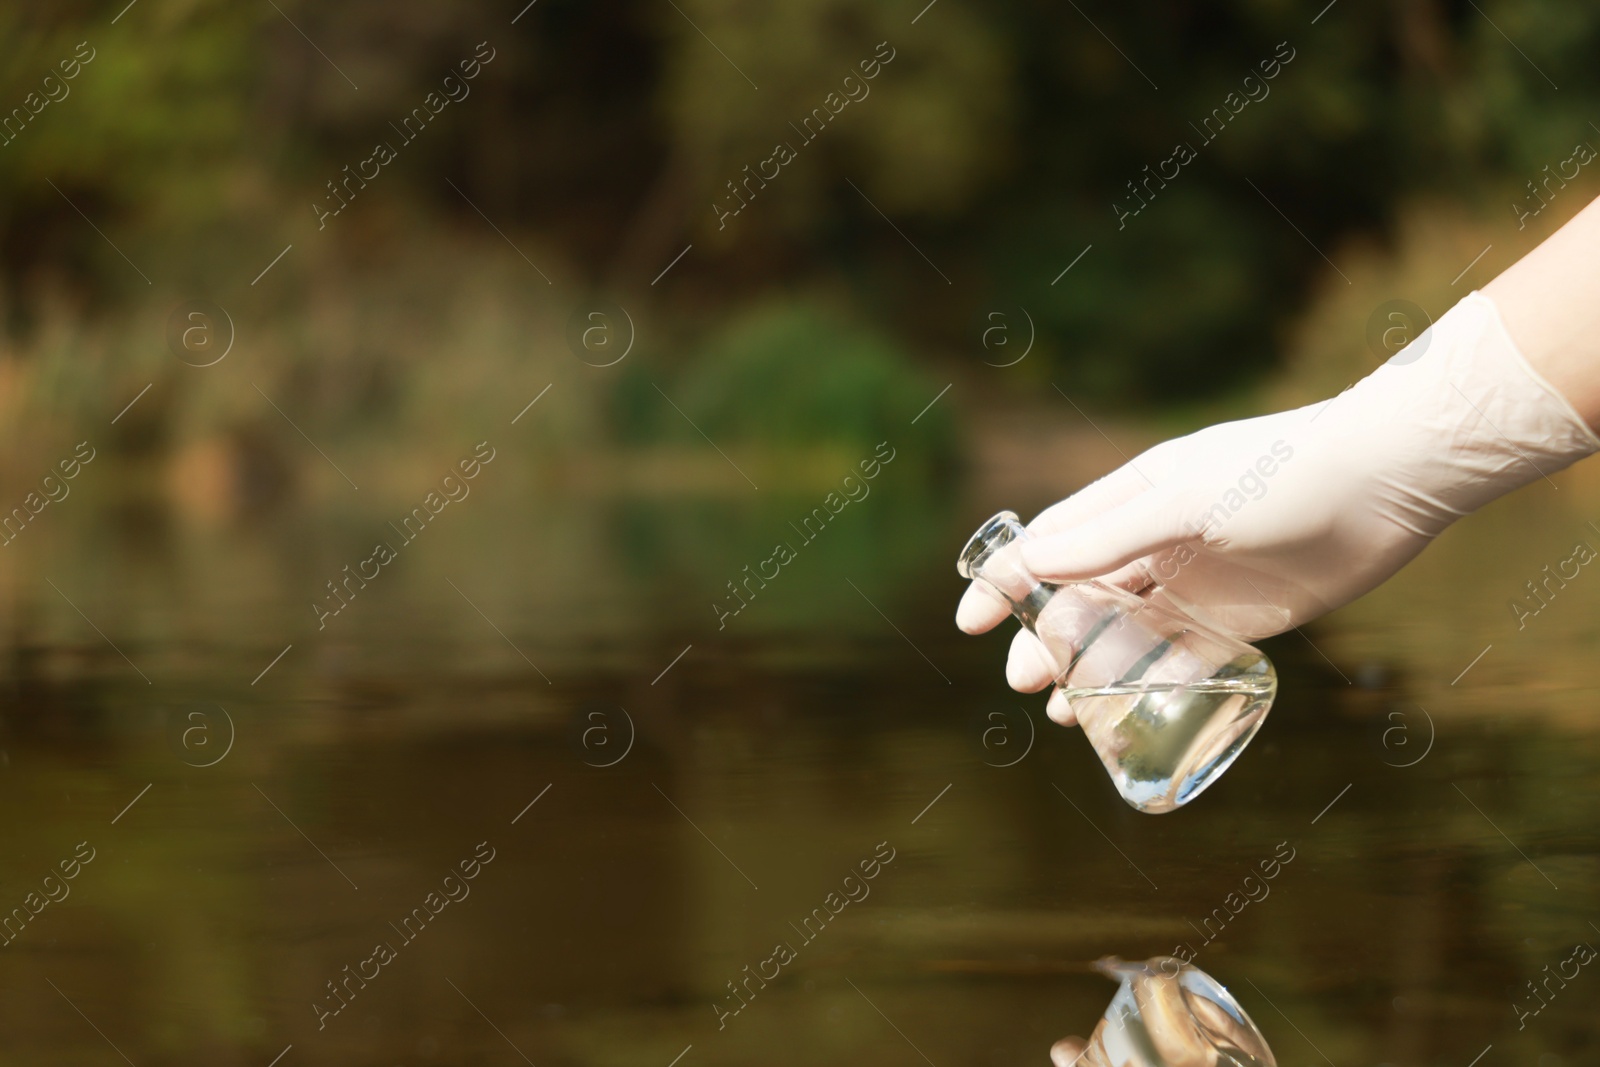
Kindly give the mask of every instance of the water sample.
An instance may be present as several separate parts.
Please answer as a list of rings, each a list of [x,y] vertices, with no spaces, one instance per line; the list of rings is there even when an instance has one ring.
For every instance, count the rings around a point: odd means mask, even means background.
[[[1056,680],[1122,797],[1136,809],[1154,814],[1171,811],[1195,798],[1231,764],[1260,727],[1276,693],[1276,674],[1268,658],[1246,643],[1202,625],[1158,594],[1140,596],[1092,579],[1059,585],[1041,581],[1022,564],[1021,545],[1029,536],[1015,513],[1003,512],[988,520],[970,539],[956,564],[962,576],[985,583],[1039,639],[1056,666]]]
[[[1122,985],[1087,1042],[1075,1037],[1062,1040],[1050,1051],[1057,1064],[1074,1064],[1078,1067],[1278,1067],[1265,1039],[1246,1012],[1219,982],[1198,968],[1167,956],[1130,964],[1112,956],[1099,961],[1095,968]]]

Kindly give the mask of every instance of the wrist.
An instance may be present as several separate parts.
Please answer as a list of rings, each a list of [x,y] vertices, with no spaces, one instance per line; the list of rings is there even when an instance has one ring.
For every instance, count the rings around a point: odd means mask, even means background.
[[[1600,428],[1600,344],[1596,341],[1595,293],[1600,286],[1600,257],[1593,251],[1600,240],[1600,198],[1590,203],[1556,233],[1485,286],[1483,293],[1494,303],[1509,334],[1529,366],[1572,407],[1590,428]]]

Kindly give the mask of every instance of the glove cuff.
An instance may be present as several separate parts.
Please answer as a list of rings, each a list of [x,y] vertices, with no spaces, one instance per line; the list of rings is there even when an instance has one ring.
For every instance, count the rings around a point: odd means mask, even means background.
[[[1452,308],[1417,339],[1358,385],[1346,410],[1345,429],[1387,452],[1378,488],[1392,519],[1426,537],[1436,536],[1448,523],[1519,487],[1548,476],[1599,450],[1600,441],[1567,399],[1530,365],[1511,337],[1492,298],[1475,290]]]
[[[1522,374],[1547,395],[1552,418],[1566,423],[1571,431],[1567,436],[1583,442],[1582,450],[1568,459],[1568,464],[1600,450],[1600,438],[1561,392],[1530,364],[1509,332],[1496,304],[1488,295],[1479,290],[1475,290],[1460,302],[1464,305],[1470,302],[1482,308],[1491,321],[1490,329],[1495,332],[1508,357]]]

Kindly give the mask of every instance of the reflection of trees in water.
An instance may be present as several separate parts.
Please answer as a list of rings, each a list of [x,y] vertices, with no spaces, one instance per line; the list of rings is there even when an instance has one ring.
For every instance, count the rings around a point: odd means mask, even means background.
[[[420,941],[366,997],[381,1027],[349,1037],[368,1052],[402,1058],[428,1039],[489,1050],[497,1036],[468,1030],[470,1007],[441,1008],[439,974],[451,975],[530,1057],[655,1051],[668,1035],[690,1044],[731,961],[771,948],[758,941],[817,893],[863,828],[905,823],[948,781],[952,787],[906,838],[903,870],[822,953],[764,991],[771,1008],[744,1021],[772,1063],[814,1062],[780,1040],[798,1020],[833,1021],[842,1048],[877,1050],[876,1018],[840,978],[848,975],[908,1033],[977,1057],[1013,1032],[1020,1047],[1097,1016],[1107,987],[1068,965],[1117,946],[1158,953],[1194,935],[1182,918],[1204,913],[1293,818],[1308,819],[1353,778],[1354,788],[1296,843],[1303,856],[1207,950],[1241,997],[1248,976],[1336,1063],[1392,1056],[1422,1063],[1497,1040],[1507,988],[1548,960],[1546,945],[1572,937],[1565,897],[1586,898],[1596,870],[1579,856],[1595,819],[1584,800],[1551,806],[1535,768],[1559,783],[1585,772],[1594,747],[1547,734],[1485,740],[1459,731],[1413,769],[1384,768],[1359,724],[1308,709],[1275,721],[1252,756],[1198,802],[1178,852],[1164,822],[1125,809],[1078,734],[1046,726],[1033,752],[1012,768],[984,766],[964,711],[992,662],[927,644],[957,684],[944,687],[892,635],[840,660],[747,642],[739,655],[700,645],[653,687],[649,676],[675,652],[577,669],[552,659],[553,689],[514,665],[443,656],[405,672],[320,651],[274,680],[272,697],[227,697],[240,737],[228,760],[207,771],[186,766],[169,750],[145,686],[100,663],[94,685],[42,696],[7,717],[11,821],[4,832],[20,871],[110,819],[148,780],[153,789],[95,844],[103,853],[58,913],[38,917],[50,954],[20,965],[48,974],[135,1058],[158,1048],[182,1063],[290,1042],[327,972],[368,950],[372,924],[429,887],[473,842],[497,833],[496,881],[483,880],[434,945]],[[640,732],[634,750],[614,768],[588,768],[571,743],[569,711],[593,699],[627,706]],[[1449,787],[1453,778],[1563,887],[1557,895]],[[255,798],[253,780],[363,888],[352,892],[286,821]],[[1163,887],[1158,894],[1050,786],[1065,782],[1085,814]],[[651,787],[653,781],[763,888],[758,895]],[[15,1010],[53,1021],[62,1007],[20,981]],[[1252,1011],[1283,1055],[1301,1039],[1268,1009]],[[63,1041],[57,1030],[16,1020],[17,1049]],[[74,727],[50,703],[94,709]],[[183,687],[247,687],[208,673]],[[506,824],[548,783],[551,790],[511,828]],[[1286,670],[1286,711],[1299,682]]]

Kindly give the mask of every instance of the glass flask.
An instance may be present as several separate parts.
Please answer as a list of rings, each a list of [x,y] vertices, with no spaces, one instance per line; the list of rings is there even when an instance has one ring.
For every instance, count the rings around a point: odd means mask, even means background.
[[[1072,1063],[1080,1067],[1276,1067],[1276,1062],[1262,1034],[1244,1010],[1220,983],[1198,968],[1171,957],[1159,957],[1133,964],[1111,956],[1096,963],[1096,969],[1122,985],[1087,1042],[1074,1038],[1065,1039],[1051,1050],[1056,1063]]]
[[[976,531],[961,553],[956,566],[962,577],[980,581],[1009,605],[1014,615],[1037,636],[1057,668],[1056,681],[1124,800],[1147,813],[1171,812],[1194,798],[1227,769],[1260,727],[1276,693],[1276,673],[1267,657],[1244,642],[1200,624],[1156,590],[1163,603],[1092,579],[1058,584],[1041,581],[1024,565],[1020,548],[1029,535],[1015,513],[999,512]]]

